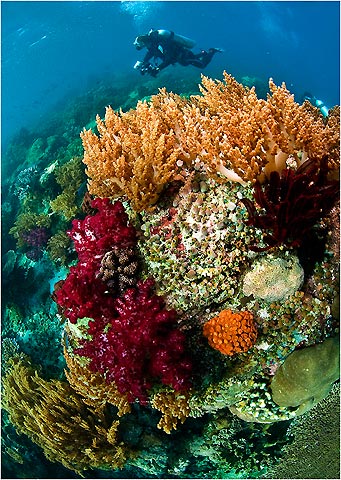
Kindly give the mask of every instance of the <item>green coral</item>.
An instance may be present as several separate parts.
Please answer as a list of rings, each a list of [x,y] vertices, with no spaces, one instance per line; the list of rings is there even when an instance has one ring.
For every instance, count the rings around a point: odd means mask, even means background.
[[[75,157],[63,165],[56,167],[54,172],[56,180],[62,189],[62,193],[50,202],[50,206],[55,213],[59,214],[67,220],[71,220],[79,213],[80,209],[77,200],[77,194],[80,187],[85,181],[84,166],[81,158]]]
[[[339,379],[340,373],[340,343],[338,337],[326,339],[323,343],[295,351],[289,355],[281,366],[277,369],[276,373],[271,382],[272,398],[279,405],[285,407],[299,407],[296,414],[302,414],[325,397],[331,389],[333,382]]]
[[[57,183],[64,189],[70,187],[74,189],[78,189],[81,184],[85,181],[84,170],[84,166],[80,157],[75,157],[70,160],[66,163],[60,166],[56,167],[54,172]]]
[[[48,240],[47,245],[47,250],[52,260],[63,265],[67,265],[68,255],[68,250],[71,245],[71,240],[69,236],[63,231],[59,231]]]
[[[55,199],[50,202],[50,205],[54,213],[57,213],[63,216],[66,220],[70,220],[74,218],[77,214],[79,212],[79,208],[76,203],[76,192],[71,188],[67,188],[59,195]]]
[[[233,183],[221,185],[201,174],[196,174],[192,180],[187,182],[172,199],[172,206],[157,207],[154,214],[143,213],[141,229],[145,235],[139,244],[146,270],[156,279],[158,293],[166,297],[168,305],[180,311],[198,312],[213,303],[219,303],[229,299],[234,303],[238,291],[240,274],[249,264],[249,251],[248,244],[253,241],[254,231],[243,222],[245,208],[239,201],[247,192],[245,186],[241,194],[241,186]]]

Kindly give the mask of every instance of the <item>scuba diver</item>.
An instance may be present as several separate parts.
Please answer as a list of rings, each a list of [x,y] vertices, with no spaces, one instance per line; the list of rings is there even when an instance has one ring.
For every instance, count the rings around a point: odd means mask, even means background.
[[[314,106],[318,108],[321,112],[324,117],[327,117],[329,112],[328,108],[325,105],[323,101],[318,99],[314,96],[309,93],[305,93],[303,97],[303,101],[307,100],[308,101]]]
[[[195,44],[193,40],[177,34],[171,31],[165,30],[155,30],[151,29],[148,34],[139,36],[135,39],[134,44],[137,50],[147,48],[146,54],[142,62],[138,60],[134,66],[134,69],[139,70],[142,75],[147,73],[154,77],[162,70],[168,66],[173,65],[177,63],[183,66],[192,65],[199,68],[205,68],[211,60],[214,54],[224,50],[217,48],[211,48],[207,51],[203,50],[198,54],[194,54],[191,50]]]

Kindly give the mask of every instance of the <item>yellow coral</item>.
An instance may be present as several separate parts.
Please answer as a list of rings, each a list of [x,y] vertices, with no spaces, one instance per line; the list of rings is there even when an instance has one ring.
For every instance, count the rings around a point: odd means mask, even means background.
[[[319,113],[306,103],[299,105],[284,85],[277,87],[270,78],[269,84],[271,93],[266,100],[257,98],[254,87],[250,89],[241,85],[230,75],[224,72],[224,83],[202,76],[201,95],[193,96],[187,100],[162,89],[158,95],[152,96],[150,102],[138,102],[136,109],[125,113],[107,108],[104,122],[97,116],[98,137],[90,130],[81,132],[84,149],[84,160],[89,178],[89,192],[97,196],[115,198],[121,196],[127,196],[136,211],[149,208],[156,203],[165,185],[174,179],[185,178],[192,169],[202,168],[213,178],[220,181],[254,182],[258,176],[268,175],[273,170],[282,170],[288,160],[298,166],[308,158],[320,159],[324,154],[329,154],[328,164],[330,169],[337,170],[339,165],[339,120],[335,109],[327,123]]]
[[[82,475],[82,471],[90,468],[115,469],[122,467],[129,453],[127,447],[117,439],[117,431],[119,424],[118,420],[109,420],[108,413],[104,408],[93,409],[85,405],[81,397],[65,382],[54,380],[47,381],[40,377],[30,363],[28,358],[14,357],[12,366],[3,380],[3,408],[8,411],[10,420],[19,432],[27,435],[31,440],[42,448],[46,456],[50,461],[62,463],[66,467]]]
[[[114,383],[107,384],[104,378],[98,373],[90,371],[86,364],[82,365],[76,356],[71,356],[64,348],[64,356],[66,360],[67,368],[65,373],[71,387],[81,396],[84,403],[96,409],[103,409],[107,402],[117,407],[118,411],[117,414],[119,417],[131,411],[131,407],[129,403],[126,395],[120,393]]]
[[[218,350],[223,354],[231,356],[237,353],[248,351],[255,343],[257,336],[257,330],[251,313],[247,311],[242,311],[234,314],[231,310],[222,310],[217,317],[214,317],[204,324],[203,333],[208,339],[210,346]]]
[[[190,414],[189,400],[190,396],[190,391],[183,392],[169,391],[163,391],[153,395],[151,402],[152,407],[162,412],[162,416],[157,426],[159,429],[163,429],[168,434],[177,427],[178,422],[183,423]]]

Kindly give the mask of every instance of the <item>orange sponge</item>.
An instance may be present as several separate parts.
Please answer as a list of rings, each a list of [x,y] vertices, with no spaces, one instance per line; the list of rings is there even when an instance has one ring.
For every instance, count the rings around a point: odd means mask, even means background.
[[[203,328],[203,335],[208,338],[209,345],[224,354],[231,356],[237,353],[248,351],[255,343],[257,336],[257,331],[253,316],[250,312],[246,311],[237,312],[235,313],[230,310],[222,310],[217,317],[213,318],[206,323]]]

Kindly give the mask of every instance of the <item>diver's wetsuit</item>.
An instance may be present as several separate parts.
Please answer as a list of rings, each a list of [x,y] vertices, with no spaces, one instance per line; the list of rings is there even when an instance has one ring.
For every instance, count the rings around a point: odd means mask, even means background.
[[[150,65],[150,60],[154,59],[156,66],[155,70],[148,72],[155,76],[157,72],[172,64],[178,63],[183,66],[191,65],[200,68],[206,67],[216,52],[221,51],[220,49],[211,48],[207,51],[202,50],[199,54],[195,54],[188,48],[173,41],[174,36],[174,32],[167,38],[160,35],[157,30],[143,37],[144,46],[147,48],[147,52],[143,60],[143,65],[146,66]],[[158,64],[158,59],[162,62]]]

